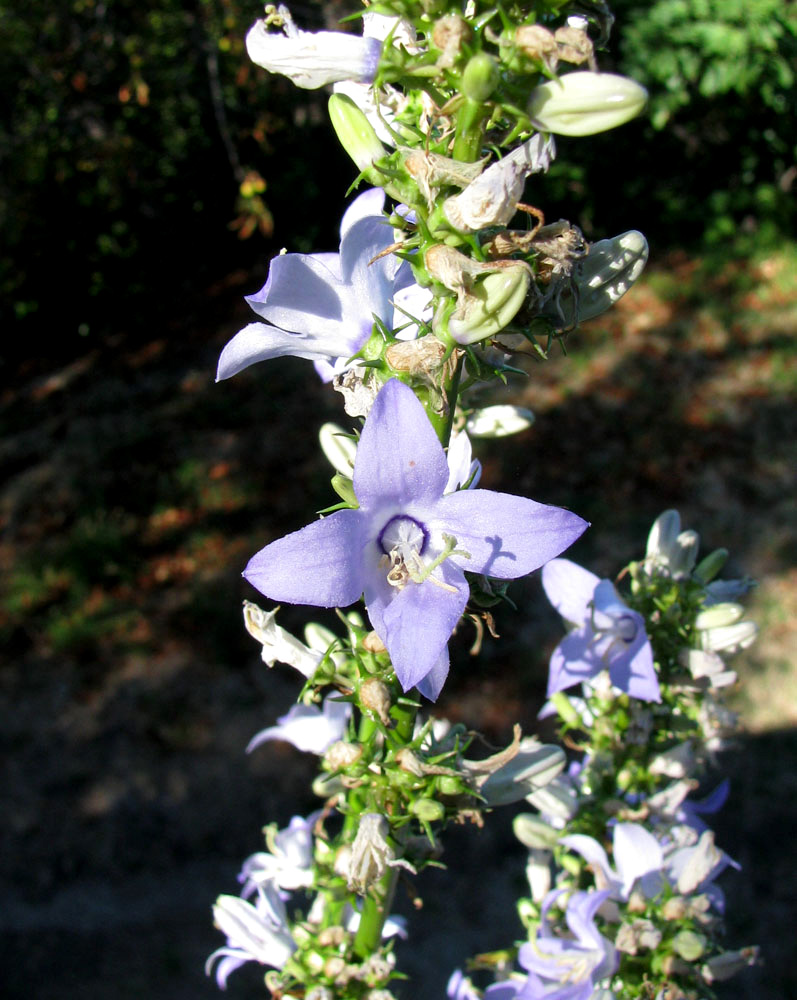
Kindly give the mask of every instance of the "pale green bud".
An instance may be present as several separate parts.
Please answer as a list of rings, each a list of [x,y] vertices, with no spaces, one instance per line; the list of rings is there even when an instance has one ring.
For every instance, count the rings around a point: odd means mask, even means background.
[[[622,125],[640,113],[647,99],[647,91],[632,79],[613,74],[580,71],[570,73],[541,85],[532,91],[527,107],[530,119],[538,130],[568,136],[583,136],[595,134]]]
[[[729,626],[739,621],[744,616],[744,609],[740,604],[733,602],[725,602],[711,606],[698,614],[695,620],[695,629],[705,630]]]
[[[419,820],[427,822],[439,822],[445,817],[445,808],[441,803],[436,800],[428,798],[420,798],[411,802],[410,807],[410,812],[416,816]]]
[[[524,304],[530,285],[530,274],[528,266],[519,262],[514,266],[509,266],[485,275],[476,281],[467,295],[448,319],[447,332],[458,344],[472,344],[486,339],[500,332],[509,324]],[[432,327],[437,330],[444,321],[439,308]]]
[[[693,962],[702,956],[705,950],[706,942],[706,938],[702,935],[692,931],[686,930],[682,930],[676,934],[672,940],[672,945],[676,953],[686,961]]]
[[[384,178],[373,166],[374,162],[386,156],[386,150],[366,116],[350,97],[342,94],[334,94],[330,97],[328,106],[331,123],[342,146],[368,181],[376,186],[383,186]]]
[[[561,832],[555,829],[537,816],[527,813],[521,813],[514,818],[513,825],[513,831],[518,840],[529,849],[547,849],[551,850],[557,845]]]
[[[482,102],[488,99],[497,85],[499,78],[498,68],[494,59],[488,54],[483,51],[473,56],[468,62],[462,74],[460,85],[460,89],[463,95],[476,102]]]
[[[700,562],[695,569],[695,574],[702,582],[707,583],[711,582],[719,573],[722,569],[729,555],[728,549],[720,548],[713,551],[703,559]]]

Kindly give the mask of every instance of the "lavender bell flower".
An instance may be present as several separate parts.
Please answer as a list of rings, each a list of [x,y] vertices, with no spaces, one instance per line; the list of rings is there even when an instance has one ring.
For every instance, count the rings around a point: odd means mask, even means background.
[[[645,630],[643,617],[625,604],[609,580],[600,580],[596,575],[566,559],[554,559],[544,567],[542,577],[543,585],[548,598],[563,618],[577,626],[557,647],[551,657],[548,690],[548,696],[581,682],[587,681],[604,669],[608,669],[612,683],[635,698],[647,701],[660,701],[660,692],[653,661],[653,652]]]
[[[575,834],[562,837],[560,841],[564,846],[579,853],[592,867],[598,887],[614,900],[627,900],[638,880],[643,880],[643,885],[656,892],[660,886],[659,874],[664,864],[664,853],[657,839],[639,823],[617,823],[613,831],[613,855],[616,871],[610,864],[605,849],[593,838],[583,834]]]
[[[464,571],[513,580],[534,570],[571,545],[588,524],[572,512],[502,493],[472,488],[445,495],[449,472],[446,456],[420,403],[408,386],[392,379],[381,388],[362,431],[353,472],[353,486],[360,508],[340,510],[268,545],[251,559],[243,576],[272,600],[326,607],[346,607],[363,595],[371,624],[387,648],[400,683],[406,691],[418,684],[425,697],[436,699],[448,674],[448,639],[463,613],[470,592]]]
[[[413,283],[410,267],[392,254],[373,260],[393,243],[393,233],[382,214],[384,191],[373,188],[358,196],[342,217],[340,253],[282,254],[272,260],[266,284],[258,293],[247,297],[247,301],[264,322],[251,323],[232,338],[223,349],[218,364],[217,381],[228,378],[257,362],[287,355],[313,360],[321,376],[326,382],[344,368],[348,359],[359,351],[371,335],[375,316],[391,327],[393,320],[392,296]],[[406,325],[406,317],[400,317],[398,325]]]
[[[572,937],[564,938],[554,933],[547,920],[547,915],[553,904],[566,890],[558,889],[548,894],[542,906],[540,924],[535,941],[521,945],[518,956],[519,964],[530,973],[527,983],[517,994],[518,1000],[589,1000],[597,982],[614,972],[617,965],[616,953],[612,943],[599,932],[595,924],[596,911],[608,897],[607,891],[573,892],[567,902],[565,918]],[[558,989],[550,990],[550,982],[558,984]]]

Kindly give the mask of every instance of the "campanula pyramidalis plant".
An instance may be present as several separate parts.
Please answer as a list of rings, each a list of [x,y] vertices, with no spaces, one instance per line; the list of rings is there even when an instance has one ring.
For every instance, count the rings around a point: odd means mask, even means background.
[[[734,723],[721,696],[737,679],[726,658],[756,637],[740,603],[749,582],[717,580],[727,553],[719,549],[697,562],[699,538],[670,510],[655,520],[644,557],[604,579],[562,556],[589,526],[577,512],[490,488],[491,458],[507,434],[533,431],[533,413],[507,404],[482,407],[493,388],[516,379],[515,352],[551,359],[580,323],[599,315],[631,291],[647,261],[648,243],[635,229],[590,243],[575,223],[546,220],[544,175],[557,151],[553,135],[584,137],[620,126],[642,110],[647,95],[635,81],[598,71],[598,53],[613,23],[606,3],[563,0],[492,4],[478,0],[373,0],[362,13],[362,32],[305,32],[286,8],[269,6],[246,38],[253,61],[310,89],[335,84],[328,106],[331,126],[354,165],[353,187],[367,185],[344,212],[338,253],[282,253],[271,262],[265,286],[247,300],[259,318],[232,337],[219,359],[219,380],[257,364],[263,379],[273,377],[286,354],[309,360],[341,398],[348,419],[320,427],[320,445],[332,467],[330,506],[304,527],[269,542],[245,565],[244,578],[269,601],[335,610],[340,625],[307,624],[302,641],[277,624],[278,608],[244,603],[244,621],[266,664],[292,667],[298,703],[253,736],[248,748],[264,755],[279,740],[316,757],[318,810],[265,830],[266,845],[242,864],[239,895],[219,896],[214,921],[227,940],[207,961],[221,989],[245,962],[259,965],[274,1000],[399,1000],[417,996],[479,1000],[710,1000],[712,984],[756,960],[755,948],[724,949],[718,875],[731,863],[703,819],[723,798],[692,793]],[[425,868],[442,865],[448,824],[484,825],[493,809],[526,801],[512,827],[527,856],[528,895],[518,899],[516,930],[508,900],[506,946],[453,969],[427,968],[421,987],[403,982],[401,937],[412,942],[413,922],[392,914],[399,880],[422,887]],[[507,745],[487,751],[467,726],[430,715],[430,701],[444,704],[455,630],[473,635],[473,656],[527,610],[512,603],[512,582],[541,568],[544,592],[571,629],[550,656],[547,714],[557,716],[561,745],[543,744],[514,725]],[[508,668],[524,672],[538,651],[528,651]]]

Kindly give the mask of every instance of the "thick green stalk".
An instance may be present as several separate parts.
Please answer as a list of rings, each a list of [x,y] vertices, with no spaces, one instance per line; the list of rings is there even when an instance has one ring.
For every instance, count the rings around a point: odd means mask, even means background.
[[[474,162],[480,158],[482,149],[483,137],[483,124],[488,112],[488,108],[485,103],[466,98],[465,102],[458,112],[453,150],[452,154],[454,159],[466,162]]]

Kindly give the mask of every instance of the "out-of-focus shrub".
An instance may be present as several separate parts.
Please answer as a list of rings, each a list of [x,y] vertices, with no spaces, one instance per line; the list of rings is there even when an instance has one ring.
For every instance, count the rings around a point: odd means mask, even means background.
[[[321,188],[316,185],[317,161],[297,154],[312,145],[313,127],[324,119],[324,94],[297,95],[287,81],[270,76],[250,63],[243,48],[245,32],[263,8],[245,0],[41,0],[0,0],[0,81],[5,112],[0,123],[0,322],[18,321],[17,329],[34,331],[39,340],[69,339],[110,322],[129,329],[147,309],[141,303],[188,295],[209,273],[218,278],[223,254],[234,268],[239,236],[271,234],[273,205],[292,202],[299,217]],[[320,27],[326,14],[320,3],[302,11]],[[271,157],[275,132],[280,150],[279,164]],[[14,349],[7,333],[2,353]]]
[[[617,69],[643,83],[651,94],[647,118],[592,142],[562,149],[562,162],[575,159],[576,167],[557,166],[563,197],[584,210],[597,230],[625,225],[614,217],[630,218],[653,237],[654,243],[714,245],[741,237],[743,243],[770,242],[794,231],[797,218],[797,132],[794,126],[794,109],[797,104],[797,5],[779,0],[613,0],[609,5],[616,17],[610,53]]]

